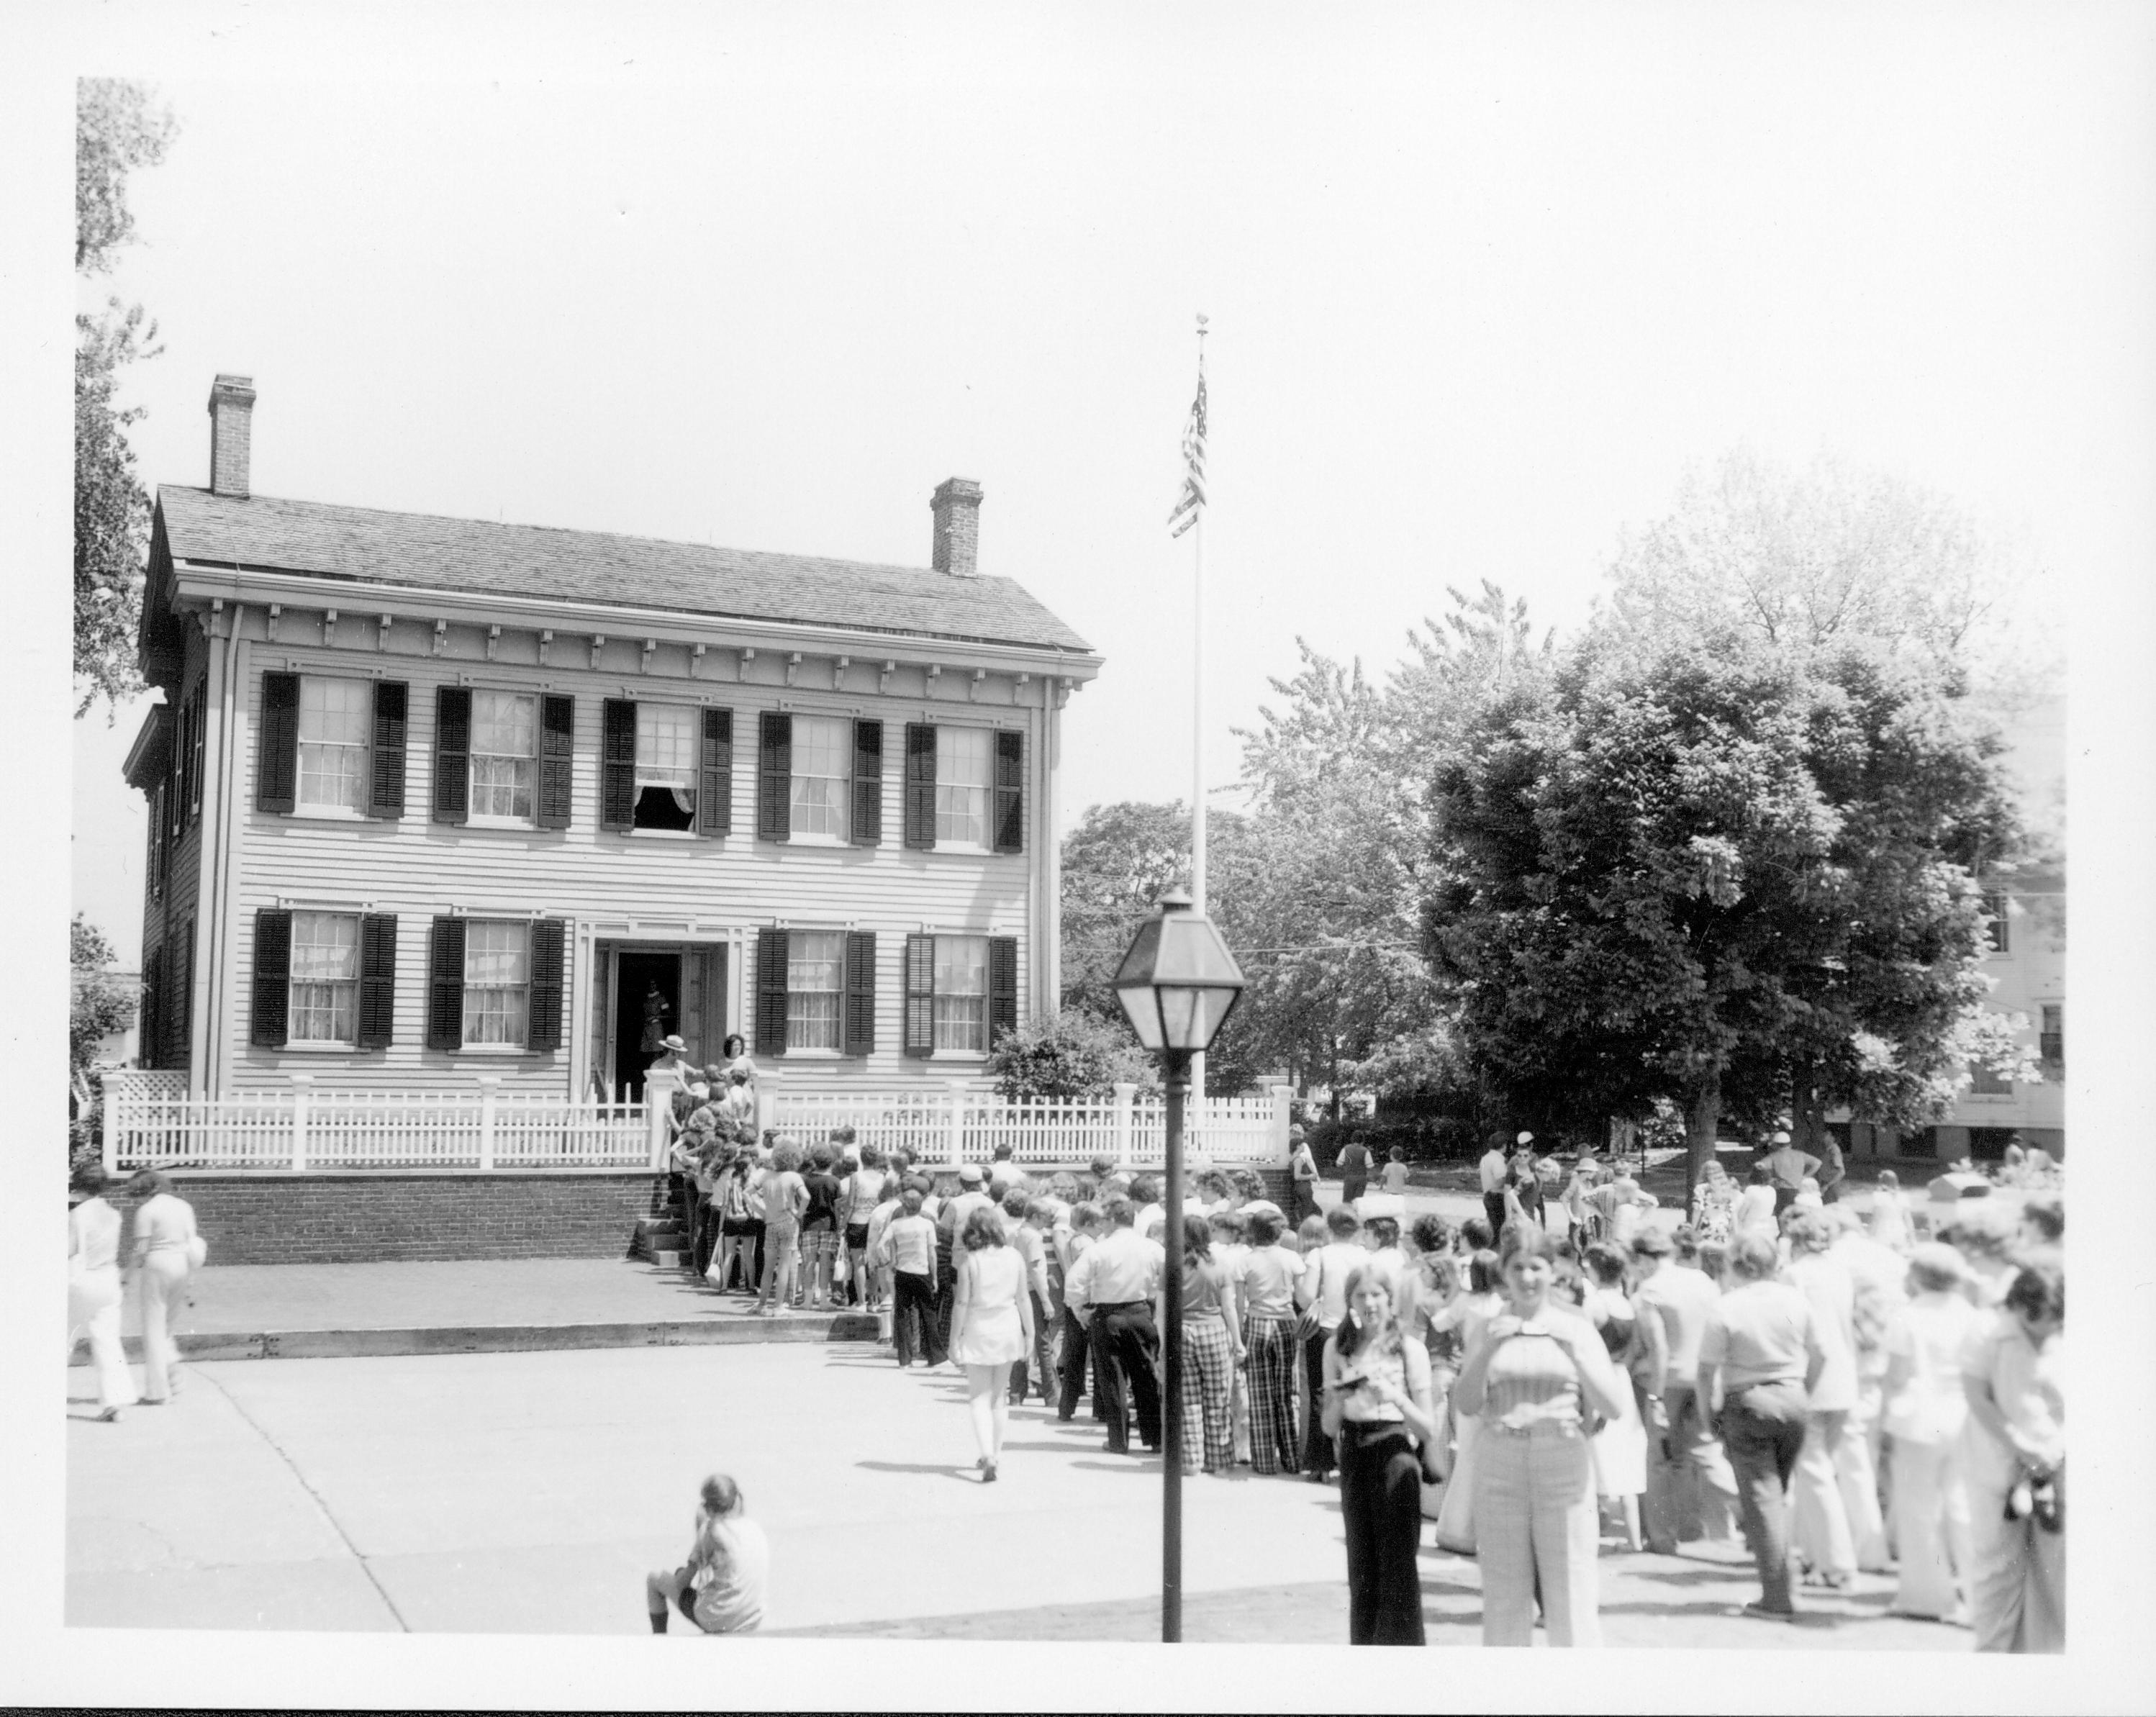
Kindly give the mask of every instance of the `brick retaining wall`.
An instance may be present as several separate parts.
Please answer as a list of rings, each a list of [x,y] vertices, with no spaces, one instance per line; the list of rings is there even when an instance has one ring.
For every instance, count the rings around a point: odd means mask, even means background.
[[[177,1173],[174,1191],[194,1206],[199,1231],[208,1243],[211,1265],[388,1261],[624,1257],[629,1251],[638,1218],[657,1212],[666,1191],[665,1177],[641,1171],[548,1174],[372,1171],[292,1175]]]

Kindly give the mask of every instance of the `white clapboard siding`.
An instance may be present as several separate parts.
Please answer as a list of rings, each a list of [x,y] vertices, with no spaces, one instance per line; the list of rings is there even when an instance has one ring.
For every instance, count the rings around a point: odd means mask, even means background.
[[[927,1076],[927,1068],[901,1055],[904,937],[923,930],[1017,936],[1021,1016],[1034,971],[1029,893],[1042,813],[1029,764],[1028,852],[1018,855],[925,853],[903,847],[903,727],[907,720],[1024,725],[1029,756],[1041,743],[1042,710],[954,701],[637,675],[634,647],[610,644],[609,672],[588,673],[585,639],[557,639],[549,669],[252,641],[244,648],[239,855],[224,1012],[231,1055],[228,1089],[280,1089],[295,1071],[313,1074],[318,1089],[426,1089],[499,1073],[505,1091],[566,1094],[576,1036],[590,1034],[598,974],[576,987],[575,923],[638,919],[743,926],[750,932],[741,956],[752,963],[757,926],[875,930],[879,939],[875,1054],[819,1067],[819,1082],[886,1086]],[[263,674],[271,670],[396,677],[409,684],[405,814],[396,822],[263,813],[254,807]],[[375,1053],[255,1048],[248,1044],[254,912],[290,900],[326,908],[394,913],[399,918],[394,1044]],[[572,827],[562,832],[459,828],[430,822],[436,689],[464,674],[478,685],[576,696]],[[551,1054],[445,1053],[424,1049],[429,921],[450,909],[567,919],[570,945],[562,1048]],[[598,828],[603,700],[625,695],[647,701],[721,705],[733,710],[732,833],[722,838],[623,836]],[[861,715],[885,721],[882,843],[874,850],[756,839],[757,715],[783,702],[797,714]]]

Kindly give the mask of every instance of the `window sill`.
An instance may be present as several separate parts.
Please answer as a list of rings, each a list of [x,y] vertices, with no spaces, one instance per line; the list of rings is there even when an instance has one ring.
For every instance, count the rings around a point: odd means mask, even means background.
[[[826,833],[798,833],[790,832],[784,843],[794,846],[826,848],[842,850],[850,848],[854,843],[845,838]]]
[[[691,829],[685,830],[633,828],[623,832],[632,838],[640,839],[655,839],[678,841],[695,841],[700,838],[696,831]]]
[[[289,1040],[279,1052],[307,1055],[334,1054],[337,1055],[375,1054],[382,1052],[375,1049],[360,1049],[355,1043],[316,1040],[297,1041]]]
[[[536,1053],[523,1046],[503,1044],[480,1044],[476,1045],[463,1045],[449,1053],[490,1058],[520,1057]]]
[[[984,844],[938,841],[930,850],[936,853],[978,857],[994,855],[994,849]]]
[[[527,833],[536,831],[537,826],[531,819],[506,817],[475,815],[468,817],[463,827],[478,829],[495,829]]]
[[[967,1051],[940,1049],[932,1052],[927,1059],[939,1063],[950,1063],[964,1062],[976,1064],[984,1063],[988,1058],[986,1051]]]
[[[302,805],[283,815],[295,820],[316,820],[335,822],[364,822],[371,820],[363,812],[344,807],[305,806]]]
[[[783,1058],[788,1062],[805,1061],[837,1061],[848,1058],[843,1051],[834,1048],[789,1048],[783,1052]]]

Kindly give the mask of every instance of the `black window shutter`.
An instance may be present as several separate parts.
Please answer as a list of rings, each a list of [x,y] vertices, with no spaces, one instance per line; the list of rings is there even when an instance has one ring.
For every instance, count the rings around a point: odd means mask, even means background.
[[[538,919],[531,926],[530,957],[531,978],[527,1012],[527,1048],[533,1051],[553,1051],[561,1048],[564,982],[565,922],[558,919]]]
[[[153,1069],[162,1067],[159,1018],[162,947],[151,949],[143,959],[139,984],[137,1032],[139,1057],[142,1066]]]
[[[845,992],[842,1043],[843,1053],[852,1057],[874,1053],[876,962],[875,934],[870,931],[849,931],[846,941]]]
[[[932,1054],[934,1047],[933,988],[934,937],[928,935],[908,935],[906,944],[903,1040],[902,1051],[906,1057],[926,1058]]]
[[[783,1056],[785,1051],[787,1017],[788,931],[767,927],[759,931],[756,959],[755,1053],[761,1056]]]
[[[174,998],[174,1011],[176,1017],[174,1064],[184,1067],[191,1064],[192,988],[194,964],[195,920],[190,918],[182,926],[177,945],[180,957]]]
[[[881,838],[883,723],[877,720],[857,719],[854,724],[855,740],[852,790],[851,844],[872,847],[880,844]]]
[[[462,998],[465,954],[465,922],[460,918],[444,915],[434,918],[430,956],[426,1035],[426,1048],[454,1051],[462,1047]]]
[[[461,825],[468,820],[470,793],[470,742],[472,699],[469,687],[438,686],[434,772],[432,821]]]
[[[250,1043],[256,1047],[282,1048],[288,1036],[289,979],[292,914],[287,910],[264,908],[256,911],[253,956],[253,978],[250,1016]]]
[[[909,723],[906,725],[903,844],[909,848],[932,850],[936,842],[936,799],[937,729],[932,724]]]
[[[204,766],[206,753],[207,703],[207,683],[197,692],[192,747],[192,785],[189,809],[190,817],[199,817],[204,782]]]
[[[992,1050],[1002,1033],[1015,1029],[1017,1023],[1017,939],[1014,937],[992,937],[989,941],[988,982],[988,1043]]]
[[[257,807],[263,812],[290,812],[296,807],[300,675],[285,673],[265,673],[263,677],[262,705],[257,761]]]
[[[375,686],[367,813],[373,817],[399,818],[404,811],[408,691],[406,682],[379,680]]]
[[[636,703],[630,700],[610,699],[604,700],[601,780],[601,826],[605,829],[625,832],[634,828],[635,810]]]
[[[147,873],[148,891],[152,900],[161,899],[163,889],[163,858],[167,842],[164,811],[166,787],[161,781],[149,793]]]
[[[535,825],[541,828],[565,829],[570,826],[572,809],[575,699],[570,695],[549,694],[541,696],[537,792],[535,800]]]
[[[697,804],[698,829],[706,835],[725,835],[732,831],[732,712],[730,709],[706,708],[702,712],[702,729]]]
[[[1019,730],[998,730],[995,735],[995,764],[993,802],[993,848],[998,853],[1014,853],[1024,851],[1024,735]]]
[[[784,712],[766,711],[759,715],[758,805],[757,838],[787,841],[790,830],[791,715]]]
[[[360,920],[360,955],[356,1046],[362,1050],[388,1048],[393,1042],[398,918],[393,914],[366,914]]]

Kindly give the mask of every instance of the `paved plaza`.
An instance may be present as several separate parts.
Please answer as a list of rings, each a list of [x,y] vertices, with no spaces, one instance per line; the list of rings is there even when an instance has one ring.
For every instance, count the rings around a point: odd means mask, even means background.
[[[901,1371],[871,1344],[789,1344],[195,1363],[176,1402],[96,1424],[87,1369],[70,1371],[66,1621],[72,1626],[590,1634],[643,1632],[642,1575],[685,1550],[697,1480],[714,1467],[734,1473],[775,1548],[767,1633],[865,1637],[1142,1641],[1158,1638],[1159,1463],[1107,1454],[1088,1418],[1060,1427],[1037,1404],[1015,1412],[1000,1484],[981,1486],[957,1374]],[[1335,1489],[1247,1476],[1188,1479],[1185,1487],[1186,1638],[1281,1643],[1345,1642],[1344,1552]],[[1791,1628],[1731,1614],[1756,1589],[1735,1553],[1666,1558],[1621,1552],[1610,1544],[1603,1558],[1604,1630],[1612,1645],[1968,1651],[1966,1632],[1883,1616],[1888,1582],[1876,1578]],[[1423,1588],[1432,1644],[1474,1644],[1480,1627],[1476,1564],[1426,1546]]]

